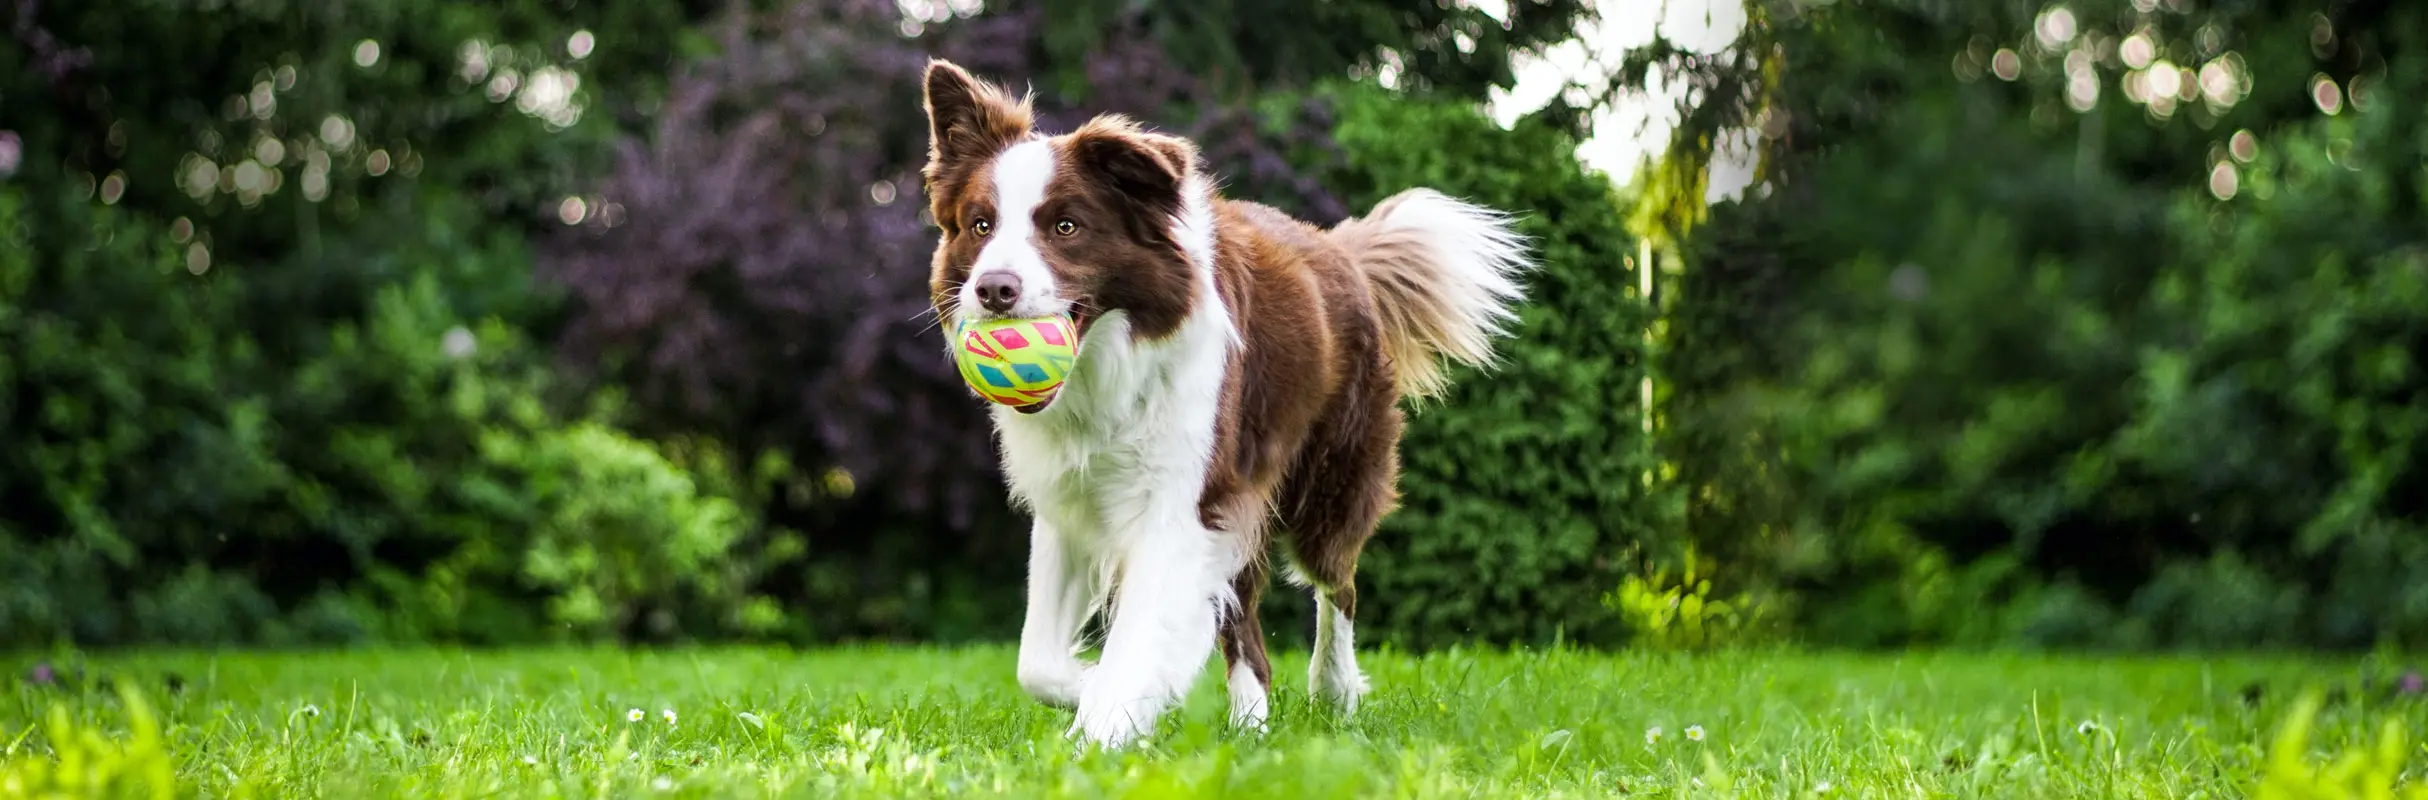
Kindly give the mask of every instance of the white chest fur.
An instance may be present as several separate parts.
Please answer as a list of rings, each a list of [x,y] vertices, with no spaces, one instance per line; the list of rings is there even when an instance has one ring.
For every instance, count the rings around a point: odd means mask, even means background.
[[[1072,732],[1100,744],[1120,744],[1151,730],[1163,711],[1183,695],[1213,649],[1217,620],[1236,603],[1229,581],[1249,556],[1244,538],[1207,530],[1198,511],[1213,453],[1225,371],[1241,337],[1213,282],[1214,226],[1210,192],[1194,177],[1173,233],[1192,263],[1197,281],[1189,315],[1169,337],[1139,341],[1126,314],[1116,310],[1091,324],[1065,387],[1047,409],[1031,416],[998,407],[994,418],[1012,496],[1035,515],[1019,668],[1021,685],[1042,700],[1077,706]],[[1077,635],[1086,618],[1109,603],[1110,618],[1100,664],[1089,667],[1076,659]]]
[[[1237,603],[1229,582],[1249,556],[1244,538],[1206,529],[1198,511],[1213,448],[1232,329],[1219,304],[1201,304],[1174,335],[1163,341],[1133,342],[1127,320],[1111,314],[1091,327],[1063,394],[1040,414],[998,411],[998,430],[1012,493],[1034,513],[1027,616],[1022,635],[1021,682],[1038,697],[1076,703],[1075,733],[1104,744],[1121,743],[1149,731],[1164,709],[1184,694],[1212,648],[1218,619]],[[1110,618],[1100,667],[1089,668],[1074,659],[1075,633],[1108,598]]]
[[[1191,311],[1174,334],[1156,341],[1138,341],[1126,313],[1116,309],[1095,321],[1085,335],[1079,357],[1057,399],[1045,411],[1029,416],[999,406],[994,414],[1007,477],[1014,498],[1081,550],[1100,558],[1118,559],[1124,535],[1138,535],[1167,520],[1150,519],[1161,507],[1183,502],[1193,510],[1200,496],[1214,447],[1222,384],[1229,355],[1242,339],[1214,283],[1214,244],[1216,236],[1210,186],[1199,176],[1188,179],[1183,212],[1174,219],[1173,235],[1190,260],[1196,286]]]
[[[1125,315],[1115,311],[1092,325],[1068,384],[1049,408],[1033,416],[999,408],[996,418],[1008,481],[1015,497],[1077,549],[1100,558],[1116,557],[1125,537],[1152,534],[1151,527],[1172,522],[1153,518],[1159,506],[1185,504],[1193,510],[1203,488],[1212,452],[1230,331],[1222,309],[1200,307],[1175,334],[1161,341],[1134,341]]]

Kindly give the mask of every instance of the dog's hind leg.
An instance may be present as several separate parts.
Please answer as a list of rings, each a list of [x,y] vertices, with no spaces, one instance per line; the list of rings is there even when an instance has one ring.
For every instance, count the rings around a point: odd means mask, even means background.
[[[1351,412],[1328,415],[1309,442],[1284,489],[1282,513],[1292,541],[1292,561],[1299,575],[1311,585],[1317,609],[1315,641],[1309,671],[1310,691],[1351,713],[1369,686],[1356,663],[1354,626],[1357,604],[1355,569],[1358,556],[1383,516],[1396,505],[1397,441],[1404,422],[1389,393],[1375,392],[1348,402],[1366,405]]]
[[[1355,590],[1350,576],[1343,576],[1336,581],[1314,579],[1313,595],[1317,606],[1315,639],[1310,657],[1309,676],[1310,691],[1335,705],[1344,713],[1353,713],[1369,686],[1356,662],[1354,629]]]
[[[1237,727],[1263,731],[1268,716],[1271,670],[1257,613],[1258,603],[1267,580],[1267,572],[1262,558],[1252,558],[1233,580],[1233,589],[1237,597],[1237,605],[1225,619],[1219,636],[1226,669],[1230,721]]]

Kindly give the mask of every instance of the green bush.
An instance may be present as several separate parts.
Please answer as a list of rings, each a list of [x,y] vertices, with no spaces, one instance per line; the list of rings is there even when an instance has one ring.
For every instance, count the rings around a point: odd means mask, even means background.
[[[1798,593],[1799,622],[1812,638],[1851,644],[1942,642],[2175,647],[2412,645],[2428,640],[2428,469],[2417,443],[2427,429],[2428,253],[2417,226],[2428,188],[2415,169],[2428,147],[2416,134],[2428,69],[2378,58],[2428,34],[2428,15],[2414,8],[2135,11],[2106,0],[2068,6],[2082,28],[2069,42],[2039,42],[2031,17],[2012,8],[1895,2],[1784,10],[1759,29],[1780,59],[1765,84],[1764,184],[1682,232],[1679,275],[1667,291],[1665,452],[1679,464],[1694,543]],[[2199,102],[2151,104],[2115,90],[2130,71],[2082,49],[2143,34],[2213,78]],[[2322,105],[2306,92],[2322,76],[2364,99]],[[2022,51],[2008,81],[1982,71],[1997,47]],[[2077,74],[2099,79],[2095,104],[2069,95]],[[2333,54],[2287,30],[2334,34]]]
[[[2312,737],[2323,701],[2314,694],[2300,697],[2271,744],[2251,797],[2261,800],[2428,800],[2428,784],[2406,774],[2417,749],[2410,745],[2411,735],[2401,719],[2388,718],[2382,722],[2375,740],[2351,742],[2334,754],[2332,762],[2317,764],[2312,757]]]
[[[105,733],[106,726],[77,715],[66,702],[54,700],[35,739],[36,730],[27,730],[0,748],[0,796],[56,798],[149,798],[163,800],[179,796],[181,787],[175,773],[177,758],[160,718],[139,690],[123,682],[116,687],[117,707],[124,711],[127,731],[123,736]]]
[[[274,309],[279,297],[225,271],[196,277],[163,226],[79,199],[57,199],[48,217],[71,220],[88,247],[58,247],[36,236],[26,207],[44,200],[0,188],[0,409],[12,446],[0,454],[0,484],[9,513],[0,520],[0,644],[154,642],[295,642],[383,638],[503,641],[768,631],[784,623],[773,604],[751,592],[764,567],[798,551],[731,500],[733,476],[685,468],[599,421],[611,408],[570,417],[553,410],[540,356],[502,321],[464,322],[428,274],[376,290],[363,318],[289,317],[287,335],[315,346],[269,350],[246,332],[247,317]]]
[[[1660,649],[1701,650],[1758,644],[1778,635],[1772,604],[1746,590],[1724,596],[1714,596],[1711,565],[1690,549],[1683,556],[1683,567],[1674,584],[1667,568],[1655,568],[1650,575],[1629,575],[1617,590],[1603,596],[1603,604],[1622,619],[1632,646]]]
[[[1521,215],[1520,231],[1531,239],[1543,267],[1526,280],[1527,301],[1496,370],[1460,372],[1449,395],[1416,408],[1401,446],[1403,506],[1387,519],[1359,566],[1361,633],[1411,648],[1461,642],[1616,641],[1623,627],[1598,602],[1632,566],[1626,551],[1657,541],[1670,506],[1654,486],[1654,459],[1642,423],[1648,308],[1636,291],[1632,239],[1621,226],[1620,201],[1607,177],[1579,167],[1570,135],[1532,122],[1504,131],[1467,104],[1429,101],[1366,87],[1336,89],[1338,161],[1330,163],[1324,181],[1356,212],[1406,188],[1422,186]]]

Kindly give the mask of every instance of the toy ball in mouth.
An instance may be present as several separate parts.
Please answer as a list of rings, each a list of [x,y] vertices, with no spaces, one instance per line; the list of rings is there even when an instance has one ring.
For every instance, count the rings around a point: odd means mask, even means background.
[[[953,355],[965,382],[985,400],[1031,413],[1044,409],[1053,399],[1076,360],[1079,343],[1076,328],[1068,317],[1057,316],[1027,319],[964,320],[956,323],[953,335]]]

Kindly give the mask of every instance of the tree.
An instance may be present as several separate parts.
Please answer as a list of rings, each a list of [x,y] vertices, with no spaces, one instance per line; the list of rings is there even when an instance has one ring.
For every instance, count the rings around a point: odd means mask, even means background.
[[[1736,72],[1702,81],[1750,87],[1679,130],[1668,181],[1646,187],[1682,267],[1667,293],[1665,438],[1689,497],[1688,526],[1695,541],[1804,592],[1815,635],[1846,641],[1992,639],[2139,644],[2359,643],[2423,635],[2410,586],[2420,574],[2405,491],[2422,477],[2385,442],[2411,418],[2394,399],[2414,390],[2406,369],[2368,360],[2417,339],[2416,319],[2373,302],[2414,291],[2401,281],[2419,187],[2310,163],[2400,163],[2411,146],[2369,131],[2407,124],[2403,97],[2419,78],[2388,59],[2422,31],[2417,12],[2385,4],[2230,3],[2211,8],[2100,2],[2055,5],[1892,3],[1760,8],[1742,50],[1763,58],[1692,64],[1655,45],[1639,63],[1672,70]],[[1742,202],[1687,214],[1712,139],[1738,127],[1761,131],[1762,183]]]

